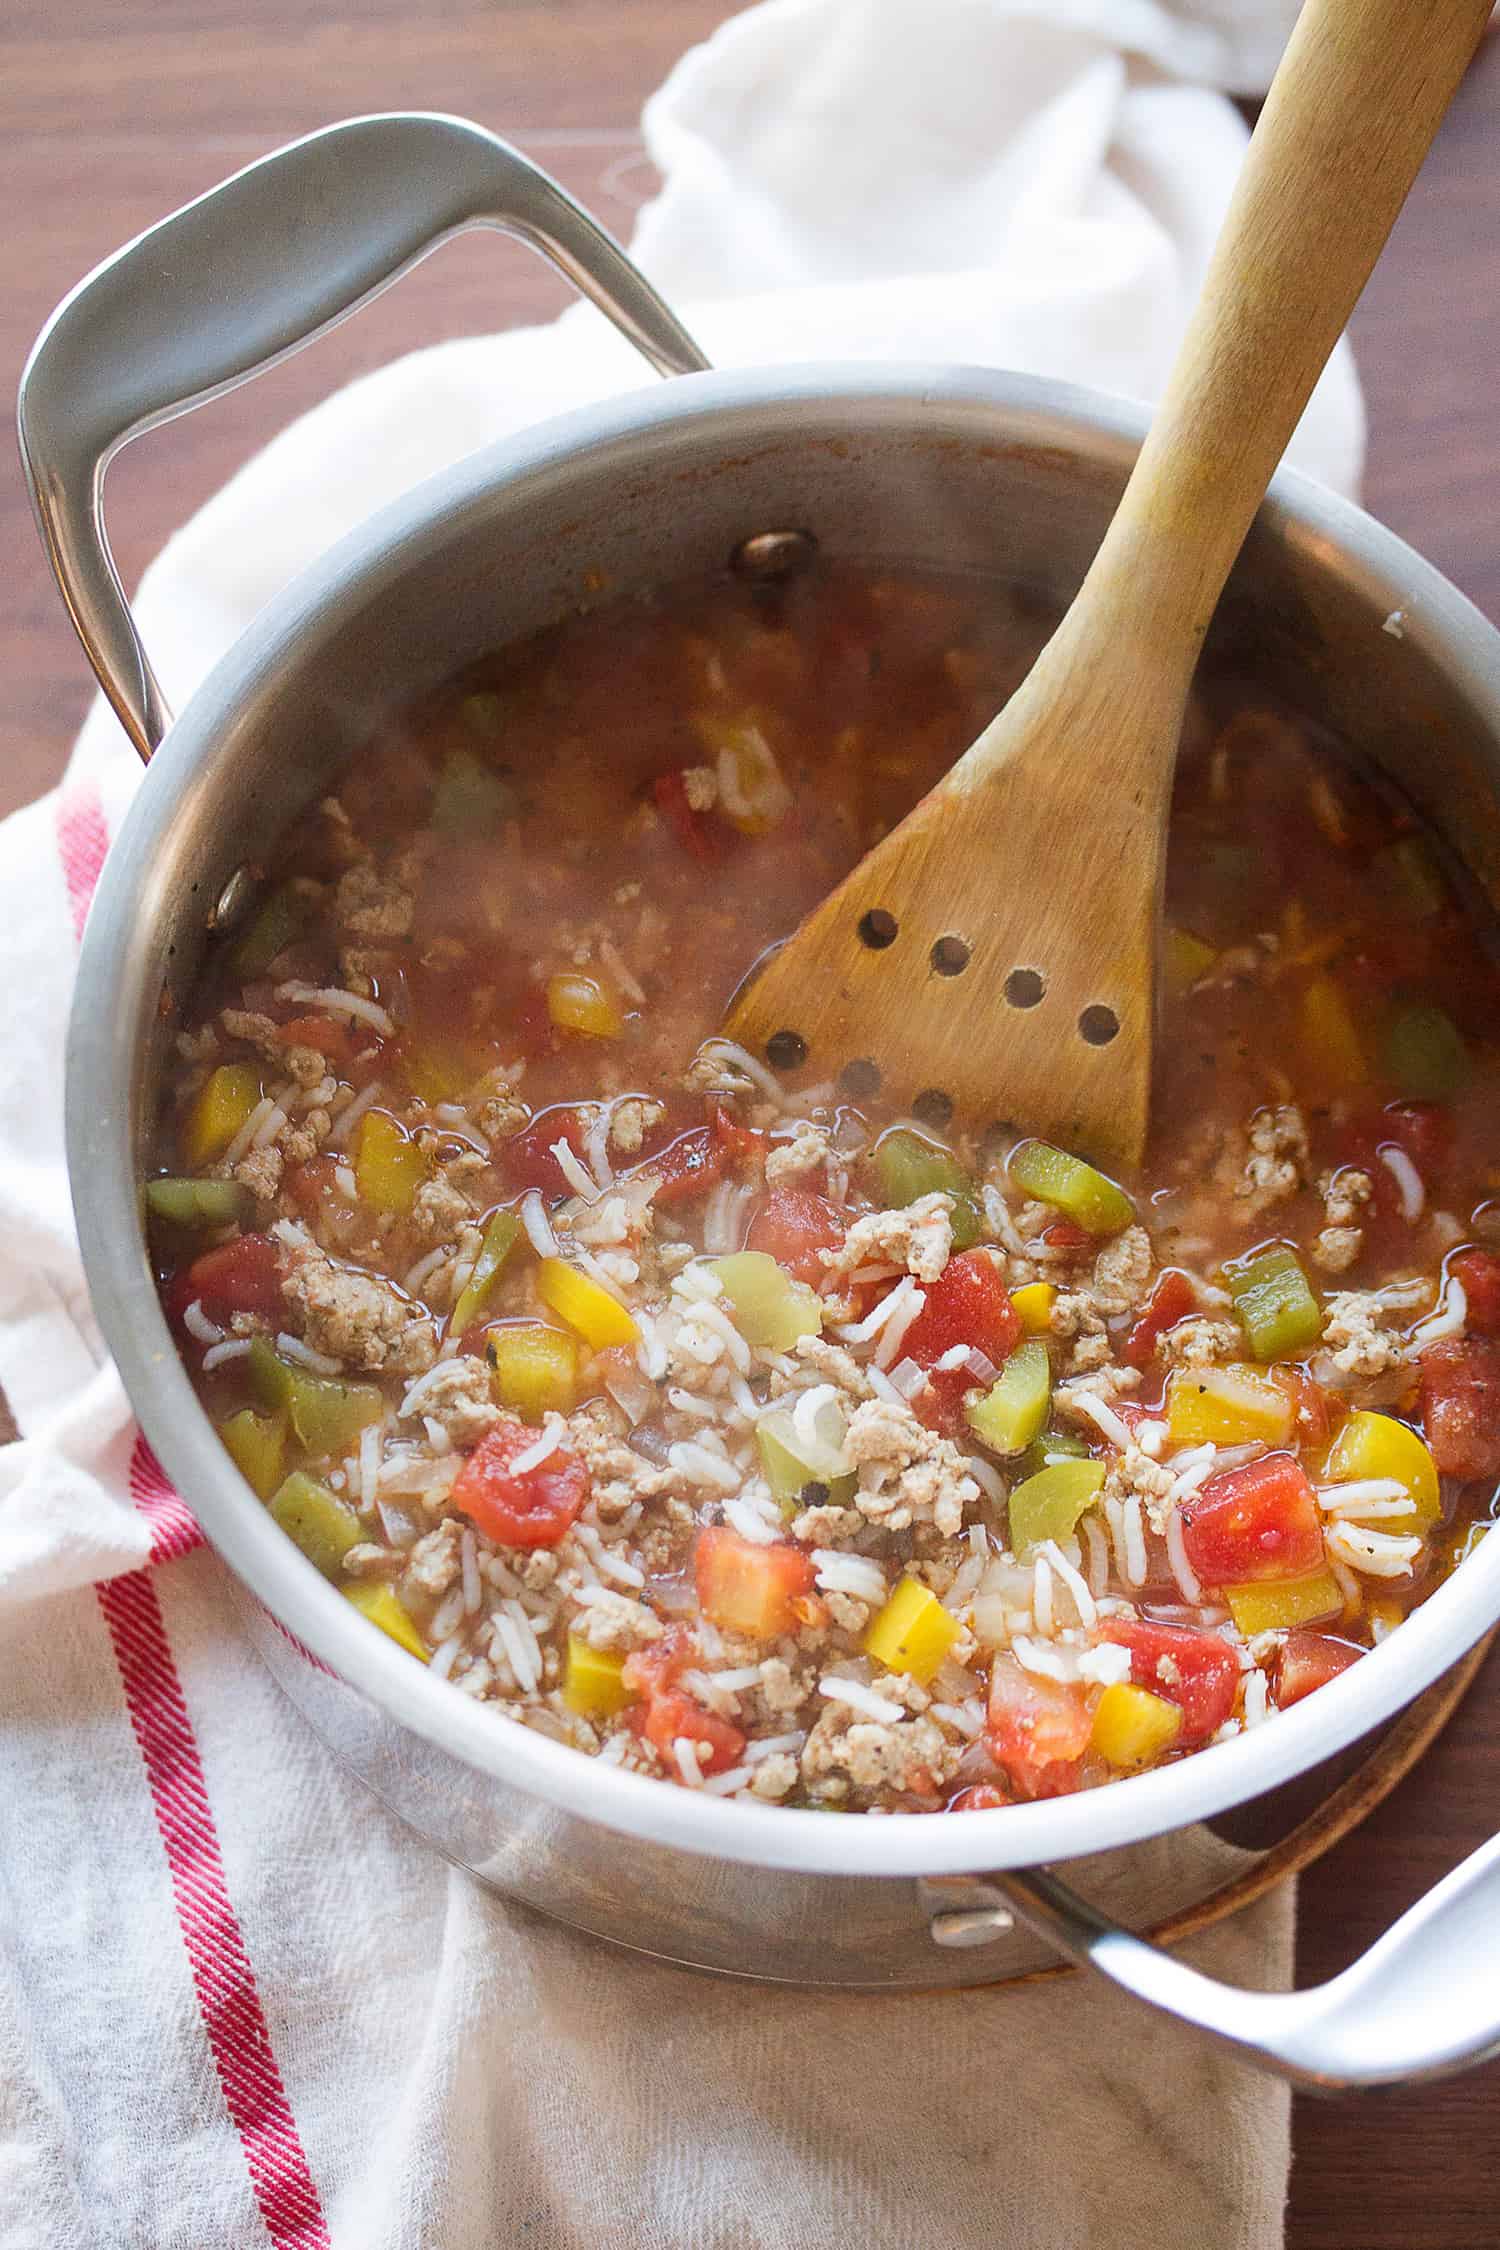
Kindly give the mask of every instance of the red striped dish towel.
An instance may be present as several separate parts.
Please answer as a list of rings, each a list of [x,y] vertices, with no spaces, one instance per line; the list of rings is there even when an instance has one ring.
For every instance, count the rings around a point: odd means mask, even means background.
[[[0,2239],[8,2250],[520,2250],[822,2250],[875,2239],[891,2250],[1072,2250],[1073,2245],[1269,2250],[1280,2240],[1287,2153],[1286,2096],[1092,1985],[872,2000],[729,1988],[608,1952],[526,1919],[424,1850],[305,1733],[242,1640],[220,1567],[139,1437],[91,1316],[71,1225],[62,1151],[62,1052],[78,937],[104,854],[140,774],[103,708],[90,717],[63,791],[0,827],[0,1378],[23,1436],[0,1457]],[[1243,127],[1212,87],[1261,83],[1295,7],[1219,0],[770,0],[686,59],[647,110],[647,139],[668,183],[640,226],[640,255],[716,360],[898,354],[1025,367],[1149,396],[1159,382],[1243,145]],[[549,328],[444,346],[369,378],[287,432],[179,535],[142,586],[137,614],[170,696],[180,704],[269,594],[361,515],[432,468],[546,413],[641,380],[630,354],[582,309]],[[1293,1902],[1285,1891],[1192,1947],[1215,1973],[1267,1985],[1289,1976]],[[1300,436],[1303,463],[1347,489],[1357,477],[1362,429],[1352,367],[1340,356]]]

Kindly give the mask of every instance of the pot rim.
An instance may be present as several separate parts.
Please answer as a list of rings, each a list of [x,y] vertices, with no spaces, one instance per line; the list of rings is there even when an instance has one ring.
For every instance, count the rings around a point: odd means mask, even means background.
[[[477,1704],[421,1667],[366,1622],[290,1543],[241,1480],[198,1402],[162,1315],[145,1256],[128,1131],[135,1001],[157,973],[138,931],[151,923],[159,851],[182,807],[210,787],[229,718],[330,625],[352,594],[409,571],[505,487],[517,506],[555,482],[615,465],[639,472],[684,423],[717,424],[727,447],[847,435],[851,411],[868,427],[912,426],[924,412],[942,417],[944,436],[1018,446],[1076,451],[1082,439],[1127,463],[1149,420],[1143,407],[1029,375],[930,364],[837,362],[690,375],[566,413],[435,473],[350,533],[275,598],[215,666],[157,751],[106,862],[83,938],[67,1053],[67,1159],[82,1254],[97,1318],[147,1437],[220,1556],[292,1641],[426,1743],[565,1812],[622,1833],[728,1861],[832,1876],[913,1877],[1069,1861],[1206,1819],[1287,1782],[1392,1717],[1500,1619],[1500,1537],[1483,1545],[1381,1645],[1290,1713],[1176,1764],[1078,1795],[944,1819],[921,1813],[832,1820],[816,1812],[714,1798],[605,1765]],[[1500,633],[1430,565],[1362,510],[1289,469],[1275,478],[1261,523],[1337,561],[1373,607],[1406,612],[1404,631],[1500,729]]]

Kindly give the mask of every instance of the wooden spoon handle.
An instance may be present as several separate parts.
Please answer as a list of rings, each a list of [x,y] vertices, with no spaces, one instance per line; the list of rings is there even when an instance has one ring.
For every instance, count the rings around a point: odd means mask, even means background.
[[[1196,651],[1246,533],[1323,367],[1343,331],[1489,18],[1492,0],[1306,0],[1253,138],[1199,299],[1134,474],[1090,575],[1088,595],[1166,630],[1178,626]]]

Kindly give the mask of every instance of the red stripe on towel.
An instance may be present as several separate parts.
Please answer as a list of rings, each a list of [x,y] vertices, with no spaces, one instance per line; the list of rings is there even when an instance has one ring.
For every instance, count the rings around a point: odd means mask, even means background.
[[[230,1899],[200,1756],[153,1584],[146,1571],[136,1571],[100,1584],[97,1595],[110,1633],[130,1716],[142,1754],[199,2005],[229,2114],[239,2134],[259,2211],[276,2250],[330,2250],[326,2223],[271,2044],[251,1965]]]
[[[152,1532],[151,1561],[155,1563],[173,1560],[204,1544],[202,1530],[166,1476],[142,1433],[137,1432],[128,1471],[130,1496],[139,1513],[145,1517]]]
[[[134,1571],[96,1588],[146,1772],[197,1998],[228,2112],[239,2135],[257,2204],[269,2237],[278,2250],[330,2250],[327,2226],[274,2054],[247,1950],[229,1896],[200,1755],[155,1590],[147,1571]],[[56,838],[76,936],[80,936],[108,847],[108,832],[97,791],[86,786],[60,794],[56,810]],[[151,1527],[153,1563],[175,1559],[201,1543],[201,1532],[139,1433],[128,1471],[130,1497]]]
[[[75,937],[81,938],[86,916],[109,846],[108,832],[98,792],[90,783],[65,789],[57,797],[55,819],[58,848],[73,920]]]

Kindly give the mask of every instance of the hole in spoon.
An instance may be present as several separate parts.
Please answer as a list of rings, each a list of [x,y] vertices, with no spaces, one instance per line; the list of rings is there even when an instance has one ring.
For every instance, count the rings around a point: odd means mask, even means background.
[[[1118,1034],[1120,1027],[1119,1019],[1114,1010],[1103,1004],[1093,1004],[1083,1010],[1078,1019],[1078,1029],[1084,1041],[1093,1046],[1108,1045]]]
[[[782,1071],[797,1069],[807,1060],[808,1052],[807,1042],[801,1035],[790,1029],[782,1029],[773,1034],[766,1042],[766,1058],[773,1068]]]
[[[873,1060],[865,1058],[851,1061],[844,1069],[838,1081],[839,1090],[851,1101],[860,1102],[874,1098],[880,1092],[883,1074]]]
[[[880,950],[890,946],[898,935],[899,925],[895,917],[884,909],[871,909],[864,914],[857,927],[861,942],[869,949]]]
[[[970,959],[970,946],[961,937],[950,934],[939,938],[932,947],[930,957],[932,967],[937,974],[946,977],[956,977],[967,967]]]
[[[1003,988],[1005,1000],[1013,1007],[1023,1009],[1035,1007],[1044,997],[1046,988],[1045,980],[1039,972],[1032,968],[1018,967],[1009,972]]]
[[[952,1099],[940,1089],[933,1088],[925,1091],[916,1097],[912,1105],[912,1114],[917,1121],[936,1131],[944,1131],[951,1123],[954,1105]]]

